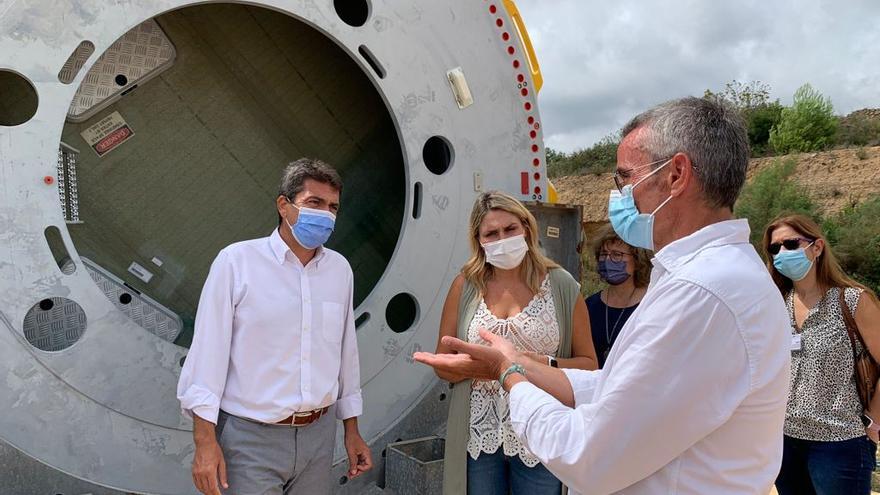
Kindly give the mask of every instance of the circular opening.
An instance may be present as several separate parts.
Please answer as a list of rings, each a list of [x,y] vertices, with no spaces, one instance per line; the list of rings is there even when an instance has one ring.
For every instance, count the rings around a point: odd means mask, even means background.
[[[14,126],[22,124],[30,120],[36,113],[38,106],[38,98],[35,87],[23,76],[10,70],[0,69],[0,126]]]
[[[340,19],[347,24],[353,27],[359,27],[364,25],[369,17],[370,9],[369,3],[365,0],[334,0],[334,7]]]
[[[126,305],[130,304],[132,300],[132,296],[128,293],[124,293],[119,296],[119,300],[121,304]]]
[[[119,86],[124,86],[129,83],[128,82],[128,78],[123,74],[117,74],[114,79],[115,83]]]
[[[26,340],[32,345],[40,350],[54,352],[67,349],[80,339],[86,328],[86,314],[79,304],[69,299],[58,297],[44,299],[33,305],[26,314],[23,323],[23,330]]]
[[[441,393],[439,397],[440,402],[441,401],[444,401],[446,399],[446,395],[445,393]]]
[[[279,226],[275,203],[282,168],[303,156],[321,159],[336,168],[344,182],[340,213],[327,247],[343,254],[354,269],[355,308],[368,296],[385,271],[397,244],[406,210],[406,170],[396,127],[384,100],[361,65],[330,38],[305,23],[275,10],[237,3],[212,3],[176,9],[155,19],[177,55],[159,78],[149,70],[137,77],[127,71],[127,86],[138,85],[141,90],[129,93],[82,122],[66,121],[61,140],[83,151],[77,158],[78,191],[89,198],[78,203],[82,223],[67,225],[78,254],[94,263],[91,273],[113,303],[123,302],[113,282],[120,280],[150,300],[182,328],[168,338],[183,347],[190,346],[199,296],[214,258],[225,247],[237,241],[267,237]],[[80,133],[116,111],[136,133],[101,158],[91,151]],[[152,333],[167,332],[166,328],[132,319]],[[107,67],[97,60],[83,80]],[[241,58],[240,53],[260,52],[259,59]],[[132,191],[137,191],[137,208],[132,207]],[[205,89],[205,80],[222,82]],[[111,77],[108,82],[113,90],[120,89]]]
[[[405,293],[400,293],[393,297],[388,304],[386,311],[386,320],[391,330],[397,333],[401,333],[406,331],[413,326],[417,319],[418,315],[418,303],[412,295]]]
[[[433,136],[427,140],[423,148],[423,160],[428,170],[437,175],[443,174],[451,167],[453,159],[453,153],[451,145],[445,138],[438,136]]]
[[[348,478],[346,476],[342,476],[339,481],[339,485],[344,485],[348,482]]]

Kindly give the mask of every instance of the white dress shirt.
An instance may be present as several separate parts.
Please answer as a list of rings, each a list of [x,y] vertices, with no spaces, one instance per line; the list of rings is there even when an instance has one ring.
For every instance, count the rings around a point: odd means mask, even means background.
[[[527,381],[515,385],[510,394],[511,417],[516,433],[553,474],[576,492],[587,494],[767,494],[781,466],[782,434],[789,379],[789,323],[783,299],[749,241],[749,228],[745,219],[715,223],[656,252],[650,284],[643,301],[622,330],[602,371],[565,370],[575,394],[576,408],[570,409]]]
[[[341,254],[322,247],[305,267],[283,241],[276,229],[269,237],[236,243],[223,249],[213,263],[202,291],[195,323],[195,335],[179,379],[177,395],[185,415],[194,414],[216,424],[219,408],[233,415],[268,423],[277,422],[296,412],[309,411],[336,403],[338,420],[362,414],[359,361],[353,314],[353,275],[349,263]]]

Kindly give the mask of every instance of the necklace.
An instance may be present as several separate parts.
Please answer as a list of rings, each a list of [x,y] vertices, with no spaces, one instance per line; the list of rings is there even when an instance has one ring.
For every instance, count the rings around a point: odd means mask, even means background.
[[[605,306],[605,330],[606,340],[608,347],[604,352],[604,358],[607,358],[611,348],[613,339],[616,335],[618,331],[618,325],[622,317],[626,312],[634,294],[635,290],[635,286],[634,285],[625,303],[627,307],[621,308],[620,312],[614,324],[610,330],[608,325],[609,319],[608,307],[611,300],[607,300]],[[606,299],[610,299],[608,297],[609,294],[606,290]]]

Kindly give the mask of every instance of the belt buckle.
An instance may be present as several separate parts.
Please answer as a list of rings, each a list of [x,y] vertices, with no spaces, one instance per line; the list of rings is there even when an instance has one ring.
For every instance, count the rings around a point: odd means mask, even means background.
[[[314,413],[314,411],[310,411],[308,412],[295,412],[291,420],[291,427],[296,428],[309,425],[309,423],[301,424],[296,424],[296,418],[311,417]]]

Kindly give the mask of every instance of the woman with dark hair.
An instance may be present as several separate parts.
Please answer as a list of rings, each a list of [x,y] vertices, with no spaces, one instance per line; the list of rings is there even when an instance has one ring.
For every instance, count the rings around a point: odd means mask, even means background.
[[[599,275],[604,282],[608,284],[607,288],[592,295],[586,299],[593,342],[599,361],[599,368],[603,367],[617,337],[630,316],[634,313],[645,294],[650,276],[650,264],[648,250],[633,247],[623,242],[609,225],[598,231],[593,250]]]
[[[862,405],[856,386],[854,356],[868,351],[875,359],[880,357],[880,305],[874,293],[845,274],[836,260],[818,224],[801,214],[780,217],[767,226],[763,239],[763,246],[770,273],[786,302],[791,320],[791,381],[786,415],[782,466],[776,484],[780,495],[817,493],[824,494],[868,495],[871,491],[871,473],[875,467],[876,444],[880,427],[880,401],[872,400],[872,404]],[[857,334],[851,336],[846,319],[854,320]]]

